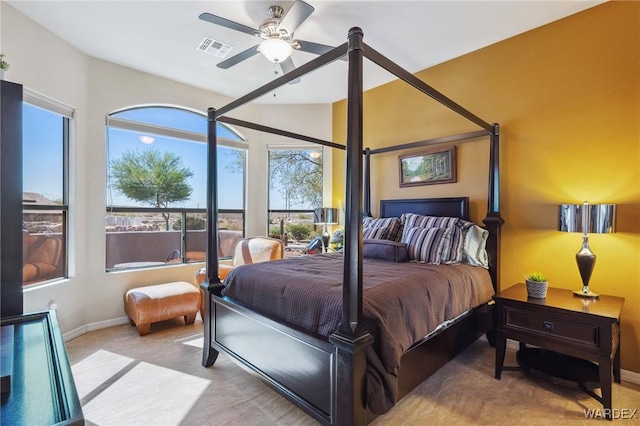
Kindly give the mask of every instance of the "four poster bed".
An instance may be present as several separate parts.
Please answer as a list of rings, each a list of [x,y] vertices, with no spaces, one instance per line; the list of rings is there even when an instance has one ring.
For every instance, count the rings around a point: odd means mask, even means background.
[[[485,122],[396,65],[364,43],[361,29],[352,28],[346,43],[218,110],[210,108],[208,116],[208,214],[207,277],[201,286],[205,293],[205,342],[202,364],[211,367],[220,352],[225,353],[261,377],[279,392],[322,424],[353,425],[366,424],[391,406],[483,334],[491,330],[493,323],[491,297],[498,284],[499,229],[503,222],[499,212],[498,157],[498,125]],[[346,149],[346,185],[344,251],[340,254],[324,254],[244,266],[235,269],[222,284],[218,276],[217,225],[217,166],[216,125],[217,121],[340,149]],[[473,139],[484,136],[490,137],[489,158],[488,206],[484,223],[489,234],[486,240],[487,268],[465,264],[395,263],[365,256],[371,245],[363,243],[363,215],[370,216],[370,157],[375,154],[424,146]],[[363,148],[362,128],[362,57],[367,58],[479,126],[483,130],[373,150]],[[349,58],[347,146],[227,117],[228,112],[345,55]],[[412,214],[430,217],[448,217],[450,222],[470,229],[468,197],[434,199],[380,200],[379,218],[407,218]],[[393,243],[385,243],[385,254]],[[424,324],[419,317],[429,317]]]

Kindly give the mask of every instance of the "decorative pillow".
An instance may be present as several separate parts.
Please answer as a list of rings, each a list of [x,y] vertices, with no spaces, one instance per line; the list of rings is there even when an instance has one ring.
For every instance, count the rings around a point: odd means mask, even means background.
[[[463,260],[463,249],[464,243],[463,232],[460,227],[456,226],[457,227],[447,228],[445,232],[445,237],[447,240],[449,245],[447,248],[443,247],[442,258],[442,263],[451,264],[460,264]],[[448,252],[446,251],[448,247]]]
[[[471,225],[462,233],[464,234],[463,241],[463,262],[476,266],[481,266],[488,269],[488,255],[486,249],[486,243],[488,235],[488,231],[474,224]]]
[[[411,213],[404,213],[401,218],[401,222],[404,227],[437,228],[449,228],[455,226],[466,227],[465,223],[471,223],[456,217],[434,216],[428,216]]]
[[[460,263],[462,259],[462,247],[463,243],[462,232],[458,227],[446,228],[423,228],[415,227],[409,228],[405,227],[402,238],[402,242],[407,243],[409,260],[414,260],[420,262],[434,264],[442,264],[440,263],[453,264]]]
[[[407,244],[394,241],[379,239],[363,239],[363,257],[368,258],[379,259],[399,263],[408,261]]]
[[[365,217],[363,220],[363,239],[384,239],[394,241],[400,241],[402,234],[402,226],[399,218],[395,217],[375,219],[370,217]]]
[[[397,234],[397,231],[393,225],[385,227],[367,228],[363,228],[363,239],[376,239],[387,240],[396,241],[392,238],[392,234]]]

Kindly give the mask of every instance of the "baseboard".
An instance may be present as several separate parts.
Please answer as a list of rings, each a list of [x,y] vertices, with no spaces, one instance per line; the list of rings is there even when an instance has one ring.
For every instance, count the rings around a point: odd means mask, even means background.
[[[635,384],[640,385],[640,373],[635,372],[622,369],[621,370],[621,380],[624,381]]]
[[[108,320],[90,323],[77,328],[69,332],[63,334],[63,338],[65,342],[89,332],[101,329],[130,323],[127,316],[122,317],[116,318]]]
[[[620,374],[621,381],[625,381],[631,383],[640,385],[640,374],[632,371],[621,369]],[[515,351],[519,350],[519,342],[513,340],[507,339],[507,348]]]

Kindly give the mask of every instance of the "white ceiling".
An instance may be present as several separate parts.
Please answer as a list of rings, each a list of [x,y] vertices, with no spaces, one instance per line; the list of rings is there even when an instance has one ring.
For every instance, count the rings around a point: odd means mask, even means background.
[[[206,36],[235,47],[226,58],[257,44],[257,38],[200,20],[198,16],[205,11],[255,28],[268,16],[269,5],[280,5],[287,11],[293,1],[264,0],[208,1],[36,1],[4,0],[9,4],[83,52],[94,57],[233,97],[238,97],[274,79],[275,66],[259,54],[227,70],[215,67],[222,59],[201,52],[196,49],[201,40]],[[316,10],[295,32],[295,38],[334,46],[345,43],[349,28],[357,26],[363,29],[365,43],[413,73],[599,4],[601,0],[575,1],[375,1],[353,0],[347,1],[307,0]],[[270,103],[327,103],[346,98],[346,61],[338,61],[311,74],[305,75],[300,83],[279,88],[274,95],[265,96],[257,102]],[[395,79],[390,74],[365,60],[365,88],[371,88]],[[298,67],[317,56],[295,50],[291,58]]]

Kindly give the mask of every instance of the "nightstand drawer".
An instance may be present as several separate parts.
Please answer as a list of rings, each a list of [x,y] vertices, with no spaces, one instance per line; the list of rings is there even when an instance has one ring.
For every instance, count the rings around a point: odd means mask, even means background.
[[[520,331],[526,331],[545,336],[555,336],[566,341],[568,340],[597,348],[599,344],[598,327],[593,325],[586,324],[582,324],[565,320],[561,320],[552,316],[546,316],[518,310],[509,307],[505,307],[504,314],[504,323],[505,329],[516,329]]]

